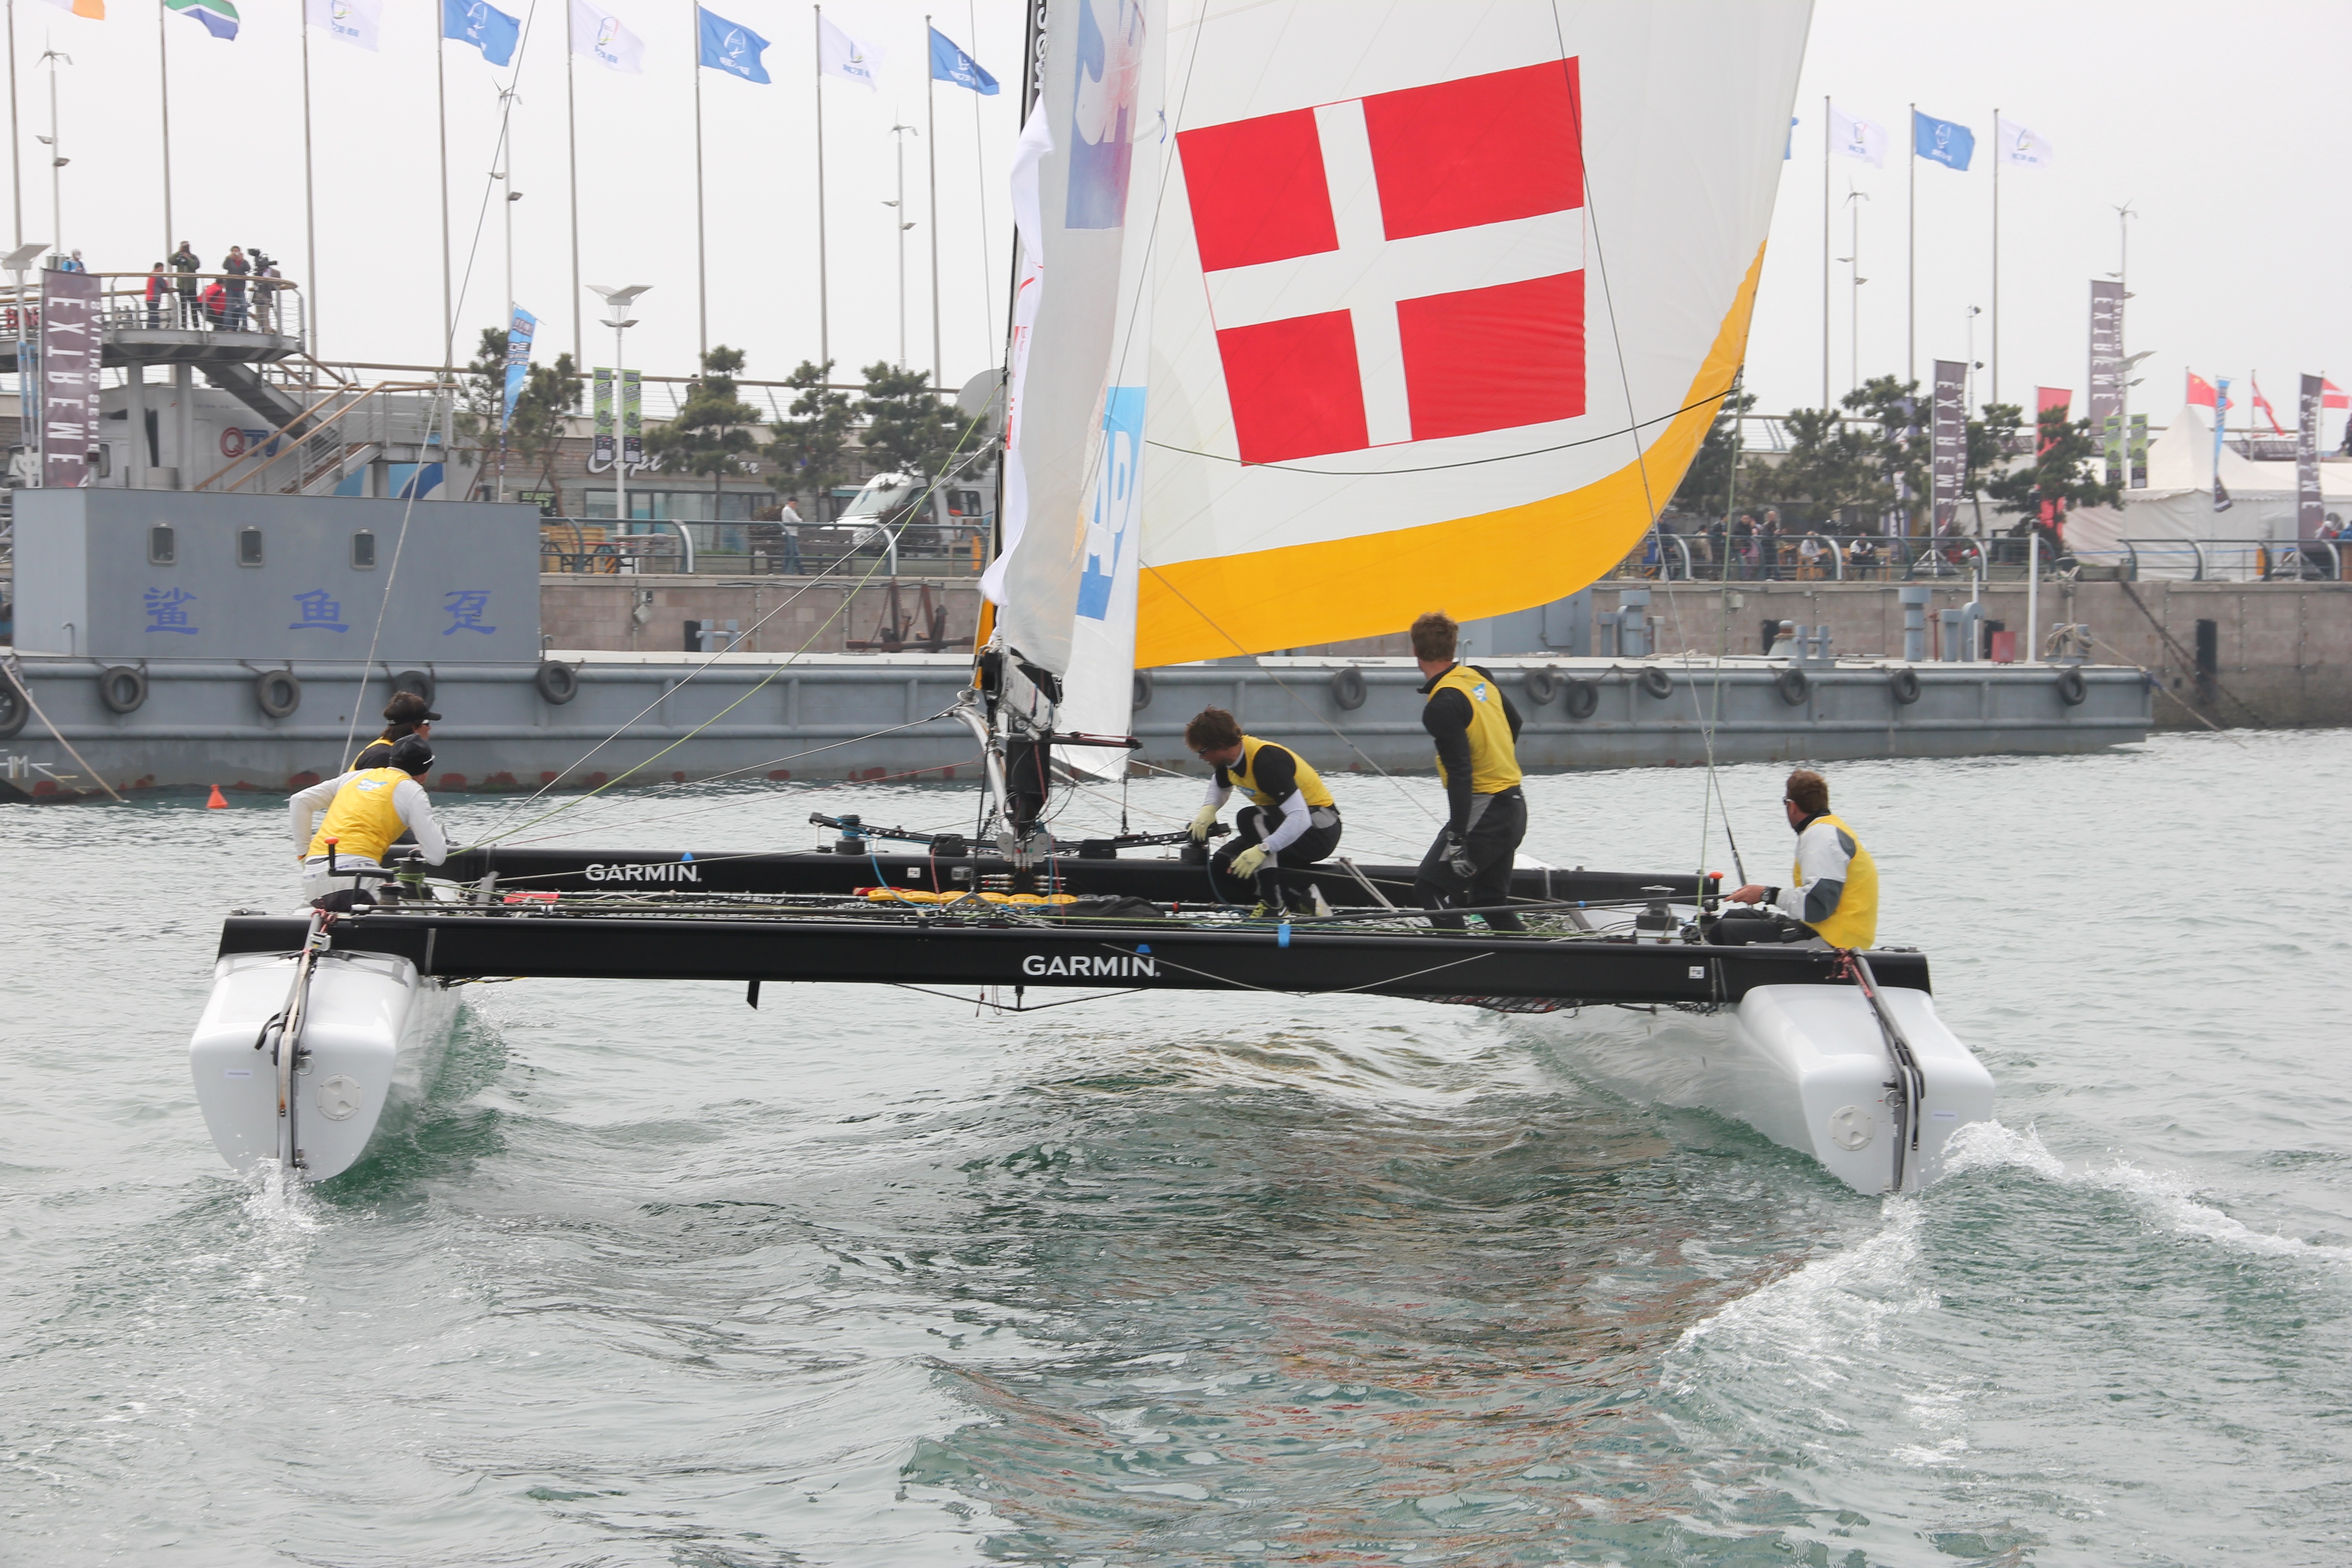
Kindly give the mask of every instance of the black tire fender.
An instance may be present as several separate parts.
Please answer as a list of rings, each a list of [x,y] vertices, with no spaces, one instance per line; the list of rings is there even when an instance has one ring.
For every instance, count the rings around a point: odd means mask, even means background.
[[[0,669],[0,740],[11,739],[22,731],[30,718],[31,704],[13,675]]]
[[[98,678],[99,695],[107,710],[116,714],[127,714],[136,711],[142,706],[148,696],[148,679],[143,671],[132,666],[118,665],[103,668]]]
[[[2081,705],[2087,699],[2087,683],[2079,669],[2070,668],[2061,671],[2056,679],[2057,693],[2063,704],[2069,707]]]
[[[1894,670],[1889,674],[1888,684],[1894,701],[1900,706],[1908,706],[1918,701],[1922,693],[1921,683],[1916,671],[1906,668]]]
[[[290,716],[300,707],[303,692],[301,684],[289,669],[265,670],[255,677],[253,688],[257,703],[267,716],[272,719],[283,719]]]
[[[1131,711],[1139,711],[1149,707],[1154,696],[1154,682],[1150,671],[1139,669],[1133,672],[1131,686]]]
[[[431,673],[417,668],[403,671],[393,678],[391,689],[394,696],[403,692],[410,692],[419,696],[428,709],[434,707],[437,682]]]
[[[1641,689],[1654,699],[1664,700],[1673,695],[1673,680],[1664,669],[1654,665],[1644,668],[1640,678]]]
[[[560,706],[569,703],[578,693],[580,683],[576,669],[572,666],[557,661],[551,660],[541,663],[534,676],[534,684],[542,700],[551,705]]]
[[[1570,679],[1565,682],[1564,710],[1570,719],[1579,721],[1589,719],[1597,710],[1600,699],[1600,683],[1591,679]]]
[[[1330,679],[1330,689],[1335,704],[1342,710],[1351,711],[1362,707],[1368,699],[1368,687],[1361,671],[1358,667],[1349,666],[1335,671]]]
[[[1804,703],[1810,694],[1811,683],[1806,671],[1792,667],[1782,668],[1776,673],[1775,681],[1780,700],[1787,705],[1797,706]]]
[[[1546,666],[1528,670],[1525,675],[1524,689],[1529,702],[1534,705],[1548,705],[1559,696],[1564,683],[1563,678],[1558,669]]]

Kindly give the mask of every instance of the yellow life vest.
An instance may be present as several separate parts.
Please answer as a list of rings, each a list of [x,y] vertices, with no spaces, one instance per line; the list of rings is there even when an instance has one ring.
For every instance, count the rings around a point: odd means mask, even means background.
[[[405,827],[393,799],[395,786],[412,776],[399,768],[385,767],[360,771],[341,786],[305,854],[319,858],[327,855],[327,839],[335,837],[337,858],[361,858],[381,862],[385,851]]]
[[[1495,682],[1471,667],[1458,663],[1430,685],[1424,700],[1447,689],[1460,691],[1470,703],[1472,717],[1467,734],[1472,758],[1472,791],[1478,795],[1496,794],[1520,784],[1523,774],[1516,760],[1515,745],[1500,692]],[[1442,758],[1436,763],[1441,782],[1448,782]]]
[[[1878,880],[1874,858],[1847,824],[1833,814],[1823,814],[1813,822],[1831,824],[1852,847],[1844,887],[1837,909],[1824,921],[1809,928],[1832,946],[1843,948],[1869,948],[1874,944],[1878,905]],[[1792,869],[1792,882],[1801,884],[1803,875],[1801,858]]]
[[[1276,810],[1278,802],[1258,785],[1254,774],[1255,763],[1262,751],[1269,748],[1286,753],[1292,758],[1298,790],[1309,808],[1330,808],[1336,802],[1318,773],[1305,760],[1286,747],[1244,734],[1242,740],[1243,755],[1237,763],[1226,766],[1227,778],[1264,810]]]

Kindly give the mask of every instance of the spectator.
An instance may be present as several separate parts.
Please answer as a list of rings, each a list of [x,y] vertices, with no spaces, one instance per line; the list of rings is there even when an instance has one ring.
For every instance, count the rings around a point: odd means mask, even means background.
[[[274,263],[260,270],[254,284],[254,307],[256,329],[266,333],[277,331],[277,294],[283,286],[281,281],[282,274]]]
[[[222,283],[216,279],[206,287],[199,297],[204,316],[214,330],[223,330],[228,319],[229,300]]]
[[[166,297],[172,291],[164,263],[159,261],[153,265],[145,285],[146,320],[149,330],[159,330],[163,326]]]
[[[800,528],[803,521],[793,501],[788,498],[783,503],[779,515],[783,571],[786,574],[800,575],[803,570],[800,548]]]
[[[1753,579],[1757,574],[1759,528],[1753,514],[1742,513],[1736,530],[1733,543],[1739,559],[1738,575],[1743,579]]]
[[[179,297],[179,324],[184,328],[195,328],[201,325],[197,275],[202,264],[188,241],[184,240],[170,259],[170,265],[177,278],[176,287]]]
[[[1875,545],[1868,536],[1856,537],[1848,552],[1847,558],[1848,563],[1856,576],[1866,578],[1874,574],[1879,563],[1879,556]]]
[[[82,258],[82,254],[79,249],[75,249],[63,260],[58,265],[58,270],[70,272],[87,272],[87,268]]]
[[[1700,546],[1702,557],[1710,569],[1709,575],[1714,575],[1713,568],[1728,559],[1721,552],[1727,531],[1726,521],[1718,516],[1710,518],[1702,530]]]
[[[1777,580],[1786,575],[1788,546],[1780,516],[1776,509],[1768,508],[1759,532],[1760,549],[1766,566],[1763,575],[1769,579]]]
[[[229,275],[226,284],[228,331],[244,331],[247,324],[247,277],[251,271],[251,266],[240,246],[233,246],[223,264],[223,271]]]
[[[1823,552],[1819,539],[1808,532],[1800,541],[1797,547],[1799,566],[1798,576],[1803,580],[1816,580],[1822,575],[1821,558]]]

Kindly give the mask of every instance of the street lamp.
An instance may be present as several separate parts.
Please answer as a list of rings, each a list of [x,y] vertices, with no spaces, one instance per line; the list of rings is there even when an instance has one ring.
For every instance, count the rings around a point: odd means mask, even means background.
[[[904,135],[919,133],[913,126],[900,123],[890,128],[897,152],[897,199],[881,204],[893,209],[897,223],[899,348],[897,368],[904,371],[906,363],[907,316],[906,299],[907,278],[905,234],[916,225],[905,217]]]
[[[47,242],[38,241],[20,246],[0,259],[0,266],[15,278],[15,344],[19,398],[19,444],[37,453],[37,404],[30,395],[26,358],[25,274],[31,263],[47,248]],[[39,485],[40,466],[37,460],[32,466],[34,488]]]
[[[635,300],[648,289],[650,285],[635,285],[620,288],[591,284],[590,289],[603,299],[611,314],[601,321],[615,332],[614,395],[617,402],[622,397],[625,330],[639,323],[627,313]],[[616,485],[615,517],[626,533],[630,518],[627,500],[625,437],[616,443],[614,463]],[[685,567],[691,572],[693,547],[682,526],[677,530],[684,545]]]
[[[59,62],[68,65],[72,63],[70,56],[49,48],[39,59],[49,68],[49,99],[51,131],[47,137],[37,136],[37,140],[48,147],[51,153],[53,210],[53,231],[58,237],[57,243],[62,251],[61,195],[60,192],[61,170],[71,161],[58,154],[58,127],[57,68]]]

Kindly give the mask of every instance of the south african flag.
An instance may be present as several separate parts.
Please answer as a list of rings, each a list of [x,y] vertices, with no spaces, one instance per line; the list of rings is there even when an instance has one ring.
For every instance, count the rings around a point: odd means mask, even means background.
[[[164,0],[166,8],[190,16],[201,23],[215,38],[235,39],[239,28],[238,12],[230,0]]]

